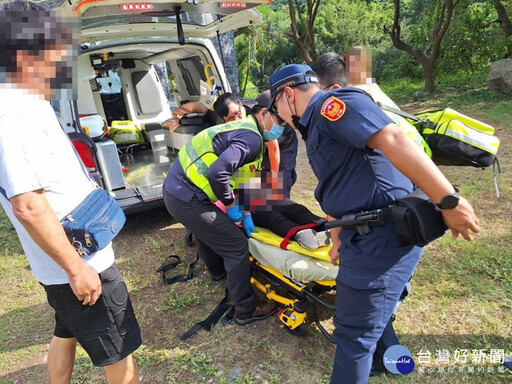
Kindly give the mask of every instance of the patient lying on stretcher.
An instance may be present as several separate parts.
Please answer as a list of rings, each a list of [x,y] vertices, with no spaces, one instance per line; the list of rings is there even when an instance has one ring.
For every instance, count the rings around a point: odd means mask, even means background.
[[[297,241],[303,247],[309,249],[315,249],[330,244],[330,238],[328,237],[324,226],[325,220],[314,214],[304,206],[289,199],[286,200],[277,205],[273,205],[270,210],[257,210],[252,212],[252,217],[255,225],[266,228],[281,237]],[[304,228],[308,225],[312,226],[309,228]]]
[[[254,225],[268,229],[275,234],[288,240],[294,240],[304,248],[313,250],[330,244],[330,239],[325,230],[325,220],[311,212],[308,208],[285,197],[282,189],[283,183],[281,172],[262,172],[259,176],[248,180],[241,184],[235,190],[235,195],[239,204],[251,213]]]

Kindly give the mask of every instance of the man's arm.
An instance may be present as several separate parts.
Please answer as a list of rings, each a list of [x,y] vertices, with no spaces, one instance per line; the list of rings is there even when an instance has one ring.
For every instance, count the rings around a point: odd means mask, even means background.
[[[337,264],[338,266],[339,254],[339,249],[341,245],[341,242],[339,238],[339,235],[342,229],[341,227],[334,227],[329,230],[330,232],[331,240],[332,244],[330,249],[329,252],[330,259],[332,264],[336,266]],[[327,215],[327,221],[332,221],[336,220],[335,218],[329,215]]]
[[[168,128],[171,132],[175,130],[180,124],[179,123],[180,119],[185,115],[189,113],[207,113],[208,109],[202,104],[199,102],[193,101],[184,104],[172,111],[173,117],[163,122],[162,125]]]
[[[265,142],[265,143],[267,147],[267,154],[269,158],[270,167],[272,172],[276,172],[276,174],[279,170],[280,164],[280,151],[278,141],[277,139],[269,141]]]
[[[422,150],[417,146],[393,123],[386,126],[378,132],[369,137],[366,143],[367,147],[380,150],[385,154],[392,164],[415,184],[421,188],[435,203],[439,203],[443,197],[454,192],[454,188],[438,168]],[[457,207],[453,209],[441,211],[446,225],[451,229],[454,239],[460,234],[467,240],[472,240],[473,238],[469,231],[476,233],[480,232],[479,221],[474,212],[472,207],[465,199],[461,198]]]
[[[75,295],[85,305],[94,305],[101,293],[101,284],[98,273],[84,263],[69,241],[60,222],[48,203],[44,191],[38,190],[14,196],[10,198],[14,214],[27,231],[37,245],[63,268],[68,276],[70,285]]]

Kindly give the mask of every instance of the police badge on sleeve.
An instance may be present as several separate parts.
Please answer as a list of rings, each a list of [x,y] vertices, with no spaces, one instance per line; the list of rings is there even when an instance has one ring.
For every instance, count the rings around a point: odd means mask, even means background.
[[[324,117],[331,121],[336,121],[340,119],[344,114],[346,110],[346,106],[344,102],[333,96],[330,96],[324,103],[321,108],[320,113]]]

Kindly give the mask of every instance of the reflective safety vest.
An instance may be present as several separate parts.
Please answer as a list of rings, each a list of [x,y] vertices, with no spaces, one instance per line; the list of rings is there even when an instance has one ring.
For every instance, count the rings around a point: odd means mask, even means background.
[[[213,139],[219,133],[232,131],[240,129],[244,129],[252,131],[258,134],[261,139],[260,149],[255,160],[242,166],[231,176],[230,185],[233,190],[241,183],[257,171],[261,170],[261,164],[263,156],[263,138],[259,130],[255,119],[252,115],[247,118],[212,127],[202,131],[193,137],[191,141],[181,148],[178,155],[180,163],[190,181],[204,192],[213,203],[219,199],[213,192],[210,184],[206,176],[209,168],[218,158],[213,149]]]
[[[421,148],[430,157],[432,157],[432,151],[426,142],[415,127],[404,118],[392,112],[384,110],[382,111],[391,118],[399,128],[405,132],[407,136]],[[400,109],[380,88],[376,83],[371,83],[369,84],[364,84],[353,86],[367,92],[375,102],[387,107],[395,109]]]

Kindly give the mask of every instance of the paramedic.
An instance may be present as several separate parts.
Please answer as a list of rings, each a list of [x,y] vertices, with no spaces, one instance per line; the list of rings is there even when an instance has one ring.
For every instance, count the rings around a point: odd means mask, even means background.
[[[477,233],[481,230],[470,203],[456,194],[453,187],[426,155],[380,110],[366,93],[353,89],[340,89],[326,93],[320,90],[316,75],[308,65],[291,64],[276,70],[270,77],[271,100],[269,110],[276,110],[280,117],[300,131],[305,141],[308,157],[319,183],[314,193],[324,212],[337,219],[346,214],[381,208],[390,205],[397,198],[412,191],[412,182],[420,187],[435,202],[440,205],[446,225],[451,229],[454,239],[460,234],[467,240],[473,240],[470,230]],[[333,368],[332,383],[353,384],[366,383],[370,373],[373,352],[398,300],[422,253],[422,248],[407,245],[398,238],[393,223],[373,227],[368,235],[359,235],[356,230],[346,229],[339,232],[341,243],[339,254],[331,258],[334,264],[339,256],[339,272],[337,278],[335,332],[337,347]]]
[[[298,141],[295,131],[287,124],[284,128],[283,134],[276,141],[270,141],[266,142],[265,154],[262,163],[262,171],[280,171],[283,179],[283,190],[286,197],[290,198],[290,191],[295,182],[297,177],[295,169],[298,146]],[[195,112],[206,114],[210,122],[214,121],[214,125],[223,123],[210,116],[213,114],[221,117],[224,122],[229,122],[244,118],[251,113],[251,109],[242,103],[240,99],[233,93],[224,93],[218,97],[214,104],[214,113],[208,109],[202,104],[196,101],[189,102],[182,105],[173,111],[173,117],[162,124],[167,127],[172,131],[179,125],[179,120],[186,114]],[[255,101],[261,100],[262,95]]]
[[[361,48],[355,48],[348,51],[347,56],[347,60],[351,65],[347,68],[345,60],[339,55],[332,52],[321,55],[311,66],[312,70],[316,73],[319,83],[320,88],[326,92],[347,86],[347,70],[348,69],[348,77],[353,85],[357,85],[367,92],[372,92],[371,95],[374,101],[380,101],[394,108],[398,108],[380,89],[375,83],[367,84],[367,80],[371,75],[371,67],[365,61],[366,56],[365,51]],[[385,352],[390,346],[400,344],[393,327],[393,321],[390,319],[377,343],[376,349],[373,355],[372,368],[371,370],[372,374],[379,374],[387,371],[383,363],[383,357]],[[406,132],[407,136],[423,148],[428,148],[428,146],[413,126],[404,119],[399,116],[388,112],[384,112],[393,119],[398,126]],[[339,235],[340,228],[333,228],[331,231],[333,245],[330,250],[330,254],[331,258],[337,258],[338,250],[340,246]],[[334,218],[327,218],[334,221]]]
[[[213,279],[220,279],[227,273],[227,287],[235,306],[234,320],[241,325],[267,318],[275,312],[277,306],[275,302],[258,300],[250,282],[250,267],[247,237],[235,223],[242,222],[247,234],[255,231],[251,216],[235,200],[230,183],[236,181],[236,174],[249,176],[253,172],[260,169],[263,153],[264,141],[278,138],[283,129],[274,115],[263,109],[257,114],[206,129],[198,134],[179,151],[179,158],[170,169],[164,183],[164,200],[169,213],[178,221],[185,225],[195,237],[199,256],[205,263]],[[227,213],[222,212],[213,202],[220,200],[227,207]]]
[[[114,261],[112,245],[81,259],[70,243],[59,221],[79,204],[94,188],[83,170],[67,136],[61,128],[48,100],[58,92],[70,87],[69,71],[71,63],[72,27],[53,13],[33,3],[17,1],[1,3],[0,8],[0,49],[3,53],[0,61],[0,202],[16,230],[34,275],[46,291],[48,301],[55,311],[55,323],[54,334],[49,347],[47,363],[51,383],[70,383],[78,340],[96,366],[104,366],[108,383],[140,383],[132,354],[142,343],[141,335],[131,304],[126,286]]]

